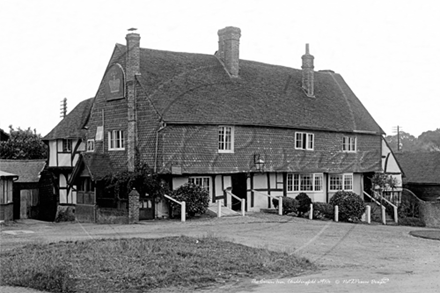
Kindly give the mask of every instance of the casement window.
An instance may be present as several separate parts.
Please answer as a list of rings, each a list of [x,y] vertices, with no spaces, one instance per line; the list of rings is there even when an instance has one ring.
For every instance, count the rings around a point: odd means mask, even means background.
[[[346,152],[356,152],[356,137],[343,136],[342,146],[342,150]]]
[[[234,127],[232,126],[219,126],[219,129],[218,127],[219,132],[218,149],[219,153],[233,153],[234,151]]]
[[[310,133],[299,132],[295,132],[295,149],[299,149],[312,150],[314,149],[314,134]]]
[[[352,191],[353,189],[353,174],[331,174],[329,175],[330,187],[330,191],[338,191],[342,190],[347,191]]]
[[[7,204],[13,202],[13,181],[6,178],[6,180],[0,179],[0,204]]]
[[[210,178],[208,177],[192,177],[188,178],[188,183],[192,183],[201,187],[205,189],[209,192],[210,188]]]
[[[321,174],[293,174],[289,173],[291,174],[287,174],[287,191],[321,191],[322,189],[323,184],[322,183],[323,179],[323,175]]]
[[[62,142],[62,148],[63,152],[68,152],[69,154],[72,150],[72,141],[68,139],[63,139]]]
[[[88,139],[87,142],[87,146],[86,151],[89,152],[94,152],[95,148],[95,140],[93,139]]]
[[[124,132],[120,130],[113,130],[108,132],[108,146],[109,150],[124,150],[125,146],[124,139]]]

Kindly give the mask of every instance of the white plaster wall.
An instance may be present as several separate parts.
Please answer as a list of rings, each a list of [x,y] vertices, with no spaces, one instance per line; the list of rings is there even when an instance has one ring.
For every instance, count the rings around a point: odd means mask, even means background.
[[[57,144],[56,140],[51,140],[53,141],[49,141],[49,166],[52,167],[57,166]]]

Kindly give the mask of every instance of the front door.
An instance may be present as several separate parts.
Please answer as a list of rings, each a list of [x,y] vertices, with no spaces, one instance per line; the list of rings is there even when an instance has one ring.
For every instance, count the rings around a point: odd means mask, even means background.
[[[374,175],[376,173],[372,172],[368,172],[370,173],[364,173],[363,176],[363,183],[364,191],[369,194],[372,195],[372,184],[371,179]],[[370,202],[371,200],[368,196],[364,196],[364,200],[367,202]]]
[[[148,195],[140,196],[139,201],[139,220],[150,220],[155,218],[155,211],[154,213],[155,202],[154,197],[147,194]]]
[[[231,176],[232,186],[232,193],[240,198],[245,199],[246,199],[247,195],[247,177],[246,173],[237,173],[239,174],[234,174]],[[241,202],[233,197],[232,198],[232,209],[237,211],[241,210]]]

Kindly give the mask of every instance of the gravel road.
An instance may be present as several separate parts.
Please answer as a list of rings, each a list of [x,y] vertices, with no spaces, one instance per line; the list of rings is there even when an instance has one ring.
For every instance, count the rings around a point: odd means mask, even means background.
[[[392,226],[337,223],[330,221],[321,221],[266,214],[256,214],[252,216],[191,220],[184,223],[173,221],[148,221],[133,225],[101,225],[85,223],[52,223],[28,220],[1,226],[0,252],[30,243],[43,243],[87,239],[140,237],[149,238],[183,235],[198,237],[211,236],[255,247],[291,253],[305,257],[320,266],[320,270],[314,274],[280,279],[260,279],[242,280],[238,283],[211,290],[217,292],[388,292],[440,292],[440,241],[411,237],[409,231],[424,229],[402,226]],[[0,287],[0,292],[39,292],[20,288]]]

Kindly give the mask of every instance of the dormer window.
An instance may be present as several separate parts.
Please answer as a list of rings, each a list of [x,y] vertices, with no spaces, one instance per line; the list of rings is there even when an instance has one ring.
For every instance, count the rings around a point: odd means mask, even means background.
[[[233,153],[234,151],[234,127],[232,126],[219,126],[218,131],[219,129],[219,145],[218,149],[219,153]]]

